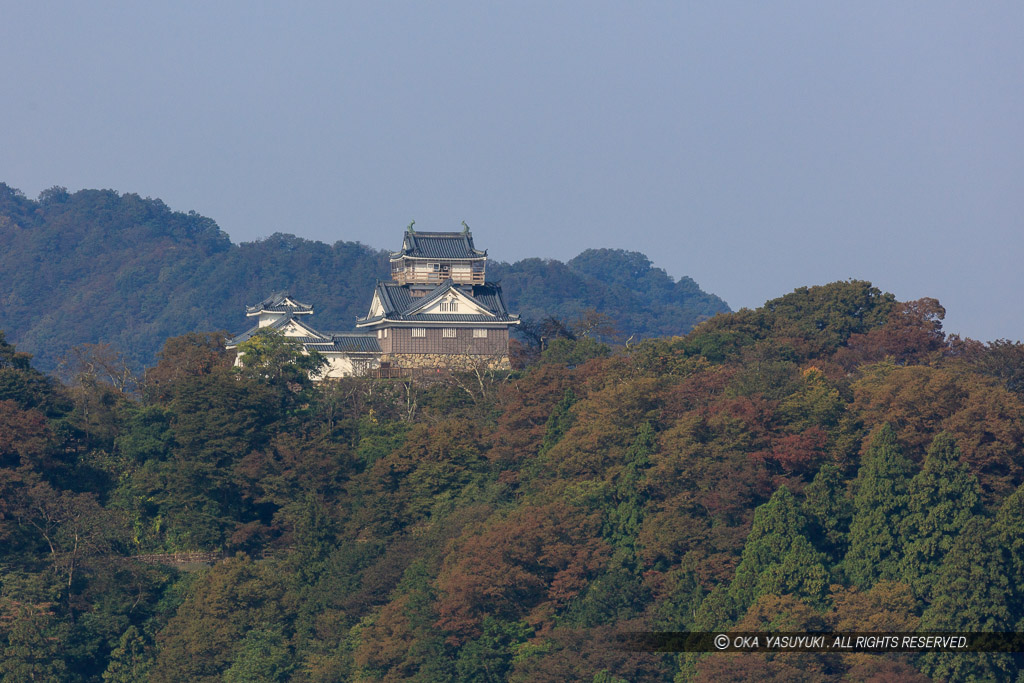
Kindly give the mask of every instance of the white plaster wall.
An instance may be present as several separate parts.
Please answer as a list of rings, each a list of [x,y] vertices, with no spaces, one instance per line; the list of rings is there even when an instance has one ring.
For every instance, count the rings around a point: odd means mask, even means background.
[[[283,314],[266,313],[262,313],[259,315],[258,326],[261,328],[265,327],[275,322],[283,317]]]
[[[320,380],[352,376],[362,374],[367,367],[367,363],[364,359],[354,360],[346,354],[342,353],[323,353],[328,363],[324,371],[318,379]],[[368,363],[372,367],[379,367],[379,361],[375,360]]]

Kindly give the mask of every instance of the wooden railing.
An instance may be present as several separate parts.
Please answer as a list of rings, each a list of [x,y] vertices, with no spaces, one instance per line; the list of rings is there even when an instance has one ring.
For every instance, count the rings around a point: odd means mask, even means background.
[[[451,279],[460,284],[483,284],[485,281],[485,273],[481,272],[475,272],[467,274],[457,274],[434,272],[429,272],[425,273],[421,272],[412,273],[408,271],[392,271],[394,281],[400,284],[440,284],[446,280]]]
[[[367,376],[373,379],[398,379],[412,376],[412,368],[387,367],[389,368],[376,368],[369,371]]]
[[[411,368],[390,367],[386,368],[377,368],[370,370],[363,376],[373,379],[406,379],[411,378],[418,379],[441,378],[447,377],[451,374],[451,370],[447,368]]]

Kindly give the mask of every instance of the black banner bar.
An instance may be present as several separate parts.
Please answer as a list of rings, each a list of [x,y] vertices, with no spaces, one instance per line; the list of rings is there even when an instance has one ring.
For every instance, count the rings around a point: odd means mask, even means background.
[[[629,632],[618,635],[619,641],[624,650],[639,652],[834,652],[895,653],[956,652],[1024,652],[1024,633],[970,633],[936,632],[901,633],[857,632],[838,633],[806,632]]]

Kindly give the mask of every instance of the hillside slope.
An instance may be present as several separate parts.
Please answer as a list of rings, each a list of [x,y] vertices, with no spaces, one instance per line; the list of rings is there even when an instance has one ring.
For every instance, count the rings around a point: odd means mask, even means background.
[[[316,326],[322,329],[351,329],[357,316],[364,314],[375,280],[388,277],[387,253],[358,243],[339,241],[331,245],[279,233],[259,242],[233,244],[213,220],[194,213],[174,212],[159,200],[105,190],[84,190],[71,194],[58,187],[46,191],[35,201],[0,183],[0,241],[7,247],[0,255],[0,304],[0,329],[21,349],[34,355],[37,367],[50,371],[69,348],[82,343],[110,342],[136,364],[151,365],[164,339],[192,331],[228,330],[235,333],[245,326],[243,309],[275,291],[286,290],[317,307]],[[701,291],[689,277],[677,282],[639,253],[610,250],[589,250],[566,264],[554,260],[528,259],[512,264],[493,262],[488,278],[502,280],[509,306],[527,319],[554,317],[569,321],[594,308],[611,317],[620,333],[637,338],[684,333],[701,320],[729,309],[723,300]]]
[[[169,340],[138,396],[86,376],[66,387],[43,375],[0,337],[0,680],[295,681],[665,681],[1021,680],[1022,653],[642,653],[624,651],[616,634],[639,631],[1011,632],[1024,622],[1024,401],[1020,379],[1024,345],[1006,342],[984,345],[943,334],[943,308],[932,298],[903,303],[862,281],[798,289],[759,308],[714,317],[685,336],[650,340],[567,367],[553,345],[523,371],[410,382],[352,379],[314,385],[283,356],[277,368],[234,368],[224,348],[197,334]],[[179,552],[209,567],[181,565]],[[592,340],[560,341],[593,351]]]

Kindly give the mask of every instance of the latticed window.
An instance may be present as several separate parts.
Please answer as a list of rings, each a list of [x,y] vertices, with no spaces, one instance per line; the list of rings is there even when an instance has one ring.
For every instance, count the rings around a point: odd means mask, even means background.
[[[473,338],[487,338],[487,328],[481,329],[473,329]]]
[[[422,338],[426,336],[426,332],[425,328],[411,328],[411,336],[414,338]]]
[[[444,328],[442,337],[447,338],[454,338],[458,335],[456,329],[452,328]]]

